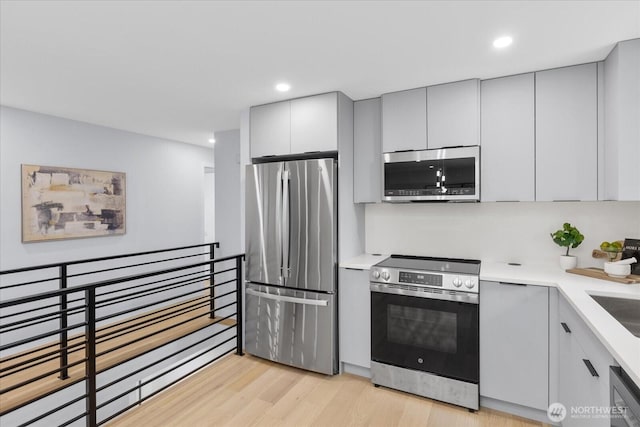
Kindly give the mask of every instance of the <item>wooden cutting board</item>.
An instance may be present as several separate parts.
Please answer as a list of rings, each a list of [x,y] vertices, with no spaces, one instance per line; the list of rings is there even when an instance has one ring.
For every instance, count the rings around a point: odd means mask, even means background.
[[[569,273],[586,276],[603,280],[606,280],[619,283],[628,284],[640,283],[640,275],[630,275],[625,278],[617,278],[611,277],[606,274],[603,269],[592,267],[590,268],[577,268],[566,270]]]

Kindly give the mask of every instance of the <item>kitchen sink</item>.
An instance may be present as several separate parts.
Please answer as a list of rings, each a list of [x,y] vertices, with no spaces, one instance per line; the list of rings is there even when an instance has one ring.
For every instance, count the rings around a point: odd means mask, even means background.
[[[630,332],[636,337],[640,337],[640,299],[633,299],[617,297],[590,295],[593,299]]]

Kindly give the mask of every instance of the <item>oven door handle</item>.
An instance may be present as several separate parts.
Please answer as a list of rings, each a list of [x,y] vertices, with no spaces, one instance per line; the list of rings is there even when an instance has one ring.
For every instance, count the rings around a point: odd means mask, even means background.
[[[288,302],[302,304],[306,305],[323,306],[328,306],[328,300],[318,300],[294,297],[279,295],[270,294],[258,291],[251,289],[246,289],[246,294],[277,301]]]
[[[479,298],[478,294],[466,292],[449,291],[448,293],[442,292],[436,292],[427,290],[421,291],[406,289],[392,285],[376,283],[370,283],[370,288],[371,292],[383,293],[410,297],[414,297],[428,299],[435,299],[456,302],[474,304],[479,304]]]

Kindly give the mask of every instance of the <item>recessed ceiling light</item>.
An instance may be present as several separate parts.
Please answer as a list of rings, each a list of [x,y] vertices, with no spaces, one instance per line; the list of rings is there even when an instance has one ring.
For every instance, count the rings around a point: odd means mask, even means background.
[[[505,37],[500,37],[494,40],[492,45],[496,48],[504,48],[512,44],[513,40],[512,37],[508,36],[503,36]]]
[[[291,86],[287,83],[282,82],[277,84],[276,83],[275,89],[278,91],[282,92],[286,92],[290,90]]]
[[[215,138],[209,138],[208,141],[209,143],[214,144],[216,142]]]

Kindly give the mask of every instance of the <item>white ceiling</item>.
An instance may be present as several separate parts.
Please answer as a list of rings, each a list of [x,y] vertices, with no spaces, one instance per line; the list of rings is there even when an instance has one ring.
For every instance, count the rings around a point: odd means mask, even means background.
[[[249,106],[292,97],[338,90],[357,100],[397,90],[475,77],[486,78],[603,59],[617,41],[640,37],[640,1],[191,1],[0,1],[0,104],[205,146],[211,132],[238,128],[240,111]],[[515,43],[505,51],[495,51],[490,42],[502,34],[512,34]],[[291,83],[293,89],[287,94],[276,93],[272,86],[282,79]]]

